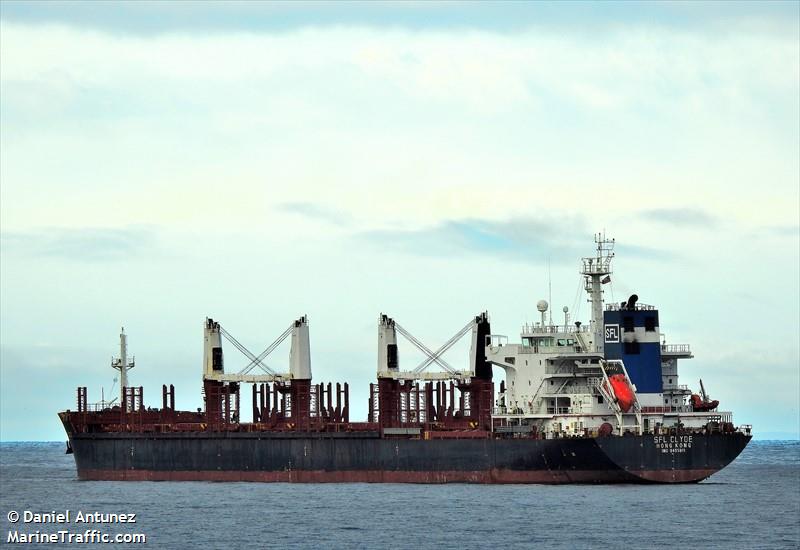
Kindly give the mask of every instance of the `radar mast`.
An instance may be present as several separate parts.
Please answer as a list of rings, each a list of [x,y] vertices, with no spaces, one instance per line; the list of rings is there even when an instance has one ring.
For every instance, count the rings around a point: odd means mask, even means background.
[[[583,257],[582,262],[582,269],[581,273],[585,279],[585,287],[592,310],[591,320],[592,346],[592,351],[602,355],[604,351],[603,322],[603,295],[602,284],[610,282],[611,262],[614,256],[613,250],[615,239],[607,239],[604,232],[595,234],[596,252],[596,257]]]

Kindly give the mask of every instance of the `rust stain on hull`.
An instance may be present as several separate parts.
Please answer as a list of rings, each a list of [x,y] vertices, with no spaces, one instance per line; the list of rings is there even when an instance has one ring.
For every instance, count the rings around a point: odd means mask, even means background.
[[[197,481],[307,483],[408,483],[431,484],[458,483],[493,484],[553,484],[576,483],[596,484],[617,483],[688,483],[700,481],[713,474],[715,470],[699,469],[694,470],[614,471],[520,471],[495,469],[490,471],[378,471],[374,470],[356,471],[169,471],[143,470],[106,470],[91,469],[78,471],[80,480],[127,481]]]

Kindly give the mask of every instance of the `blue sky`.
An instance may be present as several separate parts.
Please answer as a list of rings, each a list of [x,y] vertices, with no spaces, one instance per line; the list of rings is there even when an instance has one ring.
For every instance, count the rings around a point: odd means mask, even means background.
[[[603,229],[619,241],[612,294],[617,301],[634,292],[659,308],[668,343],[692,343],[696,358],[682,366],[682,382],[695,386],[701,377],[714,398],[759,432],[797,436],[800,426],[798,239],[800,37],[798,3],[224,3],[1,3],[0,14],[0,439],[63,439],[55,412],[74,405],[74,387],[86,384],[92,401],[111,389],[118,328],[125,324],[138,364],[131,377],[157,405],[161,383],[175,383],[179,407],[200,407],[201,326],[205,315],[216,318],[257,354],[302,313],[310,316],[314,378],[350,382],[355,417],[365,416],[367,387],[374,376],[377,316],[385,311],[434,348],[482,309],[490,312],[494,331],[514,338],[523,322],[536,319],[535,301],[546,297],[548,270],[552,273],[554,311],[566,305],[586,322],[589,310],[579,292],[579,257],[592,251],[592,233]],[[464,345],[447,356],[450,363],[467,360]],[[411,346],[401,349],[401,360],[417,364]],[[273,363],[288,362],[288,350],[280,348]]]
[[[190,32],[221,31],[279,31],[311,26],[361,26],[400,27],[418,30],[441,29],[463,30],[473,28],[503,32],[523,31],[536,24],[566,29],[590,29],[598,26],[651,25],[696,29],[710,23],[724,25],[739,20],[745,23],[759,21],[790,27],[799,10],[795,2],[731,2],[718,5],[714,2],[642,2],[633,8],[626,2],[488,2],[463,2],[456,6],[451,2],[351,2],[334,4],[329,2],[276,2],[266,3],[242,1],[218,2],[191,1],[175,3],[153,1],[135,2],[78,2],[50,1],[45,7],[35,2],[4,1],[3,16],[9,20],[33,23],[51,22],[137,34],[149,34],[179,30]]]

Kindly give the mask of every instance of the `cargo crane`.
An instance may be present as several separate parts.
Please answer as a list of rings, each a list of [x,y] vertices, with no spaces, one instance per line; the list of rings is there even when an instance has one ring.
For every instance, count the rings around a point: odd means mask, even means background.
[[[420,432],[423,425],[435,424],[445,427],[471,429],[490,429],[493,392],[491,364],[486,361],[485,348],[490,329],[488,314],[484,312],[475,317],[434,352],[392,318],[384,314],[380,314],[378,328],[378,345],[377,384],[370,385],[369,421],[379,423],[383,433],[407,435]],[[441,357],[468,333],[472,334],[469,369],[456,369]],[[397,342],[398,333],[427,356],[414,370],[400,370]],[[440,371],[427,371],[434,364],[440,367]],[[458,401],[455,394],[456,389],[460,391]]]
[[[203,378],[206,412],[210,422],[222,424],[236,423],[240,422],[240,383],[253,383],[252,406],[254,424],[262,424],[277,428],[294,429],[309,429],[314,419],[321,421],[347,422],[349,417],[349,386],[337,383],[335,396],[336,406],[333,405],[334,397],[332,385],[319,384],[312,387],[309,329],[307,315],[296,320],[274,341],[257,356],[251,352],[215,320],[206,318],[204,329],[204,355]],[[251,361],[238,372],[225,372],[222,344],[223,337]],[[266,358],[273,352],[290,336],[291,342],[288,372],[278,372],[265,363]]]

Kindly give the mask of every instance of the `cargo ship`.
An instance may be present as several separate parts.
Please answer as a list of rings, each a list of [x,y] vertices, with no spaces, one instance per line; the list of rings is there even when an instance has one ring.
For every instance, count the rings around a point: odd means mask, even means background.
[[[213,318],[204,321],[203,388],[204,408],[193,411],[176,410],[174,385],[162,385],[161,407],[145,406],[143,387],[129,385],[127,375],[136,362],[128,359],[125,330],[120,335],[120,356],[111,362],[120,374],[120,395],[110,402],[88,403],[86,387],[77,388],[77,409],[59,413],[81,480],[189,480],[295,482],[492,483],[684,483],[702,481],[731,463],[751,440],[751,425],[734,426],[731,412],[721,411],[702,386],[698,394],[678,382],[678,362],[693,357],[688,344],[667,344],[659,325],[659,311],[633,295],[624,302],[604,303],[604,289],[611,281],[614,240],[595,235],[596,254],[582,259],[580,274],[592,314],[588,326],[570,319],[569,309],[563,308],[564,324],[554,324],[545,299],[536,304],[540,320],[523,325],[519,344],[492,333],[488,312],[479,313],[441,347],[430,349],[387,314],[379,315],[376,381],[369,386],[367,420],[351,421],[348,383],[312,383],[308,317],[297,318],[262,354],[253,354]],[[288,372],[276,372],[264,361],[286,338],[291,340]],[[421,351],[426,359],[412,368],[401,368],[398,335]],[[442,357],[462,337],[471,337],[469,360],[459,368]],[[236,372],[225,368],[223,340],[242,352],[249,362]],[[242,406],[242,388],[251,385],[251,407]],[[497,388],[493,378],[493,370],[505,372]],[[243,418],[248,407],[250,421]]]

